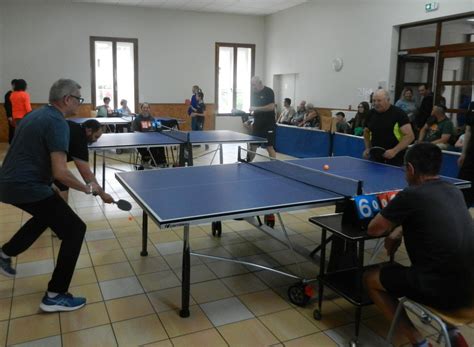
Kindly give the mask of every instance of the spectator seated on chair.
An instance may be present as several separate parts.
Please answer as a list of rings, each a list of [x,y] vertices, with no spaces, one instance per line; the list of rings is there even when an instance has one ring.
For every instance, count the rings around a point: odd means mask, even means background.
[[[304,100],[302,100],[298,106],[295,114],[291,120],[291,125],[295,125],[298,126],[303,120],[307,112],[306,105],[306,101]]]
[[[156,128],[154,126],[155,120],[150,112],[150,107],[148,103],[144,102],[140,108],[140,113],[134,120],[132,124],[132,130],[138,132],[145,132],[156,131]],[[153,166],[163,166],[167,164],[167,162],[164,147],[152,147],[148,149],[146,148],[139,148],[137,149],[141,156],[143,164],[149,164]]]
[[[319,128],[320,130],[321,125],[320,118],[319,114],[313,105],[314,104],[308,103],[306,106],[307,112],[303,120],[299,124],[300,127],[308,127]]]
[[[370,109],[370,106],[368,102],[362,101],[364,102],[359,103],[356,114],[348,123],[350,124],[352,131],[353,134],[357,136],[363,136],[364,130],[364,129],[367,125],[367,122]]]
[[[387,318],[393,320],[398,304],[398,298],[405,297],[416,302],[440,310],[456,310],[474,306],[474,236],[473,221],[464,202],[463,195],[457,187],[441,179],[438,175],[441,167],[442,153],[438,147],[430,143],[418,143],[408,150],[405,157],[406,179],[409,186],[399,193],[369,224],[367,234],[377,237],[386,233],[385,246],[388,254],[392,255],[400,245],[403,237],[412,266],[404,266],[397,264],[390,264],[381,268],[371,268],[364,273],[364,283],[372,300]],[[402,311],[398,326],[400,330],[414,346],[430,346],[408,317],[405,311]],[[447,325],[451,340],[462,341],[463,339],[455,327]]]
[[[336,132],[343,133],[350,133],[351,127],[350,129],[350,125],[346,122],[345,118],[345,114],[342,112],[337,112],[336,115]]]
[[[292,124],[291,121],[294,116],[296,112],[294,108],[291,105],[291,99],[289,98],[285,98],[284,100],[283,109],[278,119],[278,123],[283,124]]]
[[[445,107],[441,105],[435,105],[432,110],[431,116],[420,131],[418,139],[419,142],[429,142],[436,145],[442,149],[442,150],[446,150],[451,145],[455,143],[452,141],[454,138],[454,127],[452,122],[446,117],[445,112]]]

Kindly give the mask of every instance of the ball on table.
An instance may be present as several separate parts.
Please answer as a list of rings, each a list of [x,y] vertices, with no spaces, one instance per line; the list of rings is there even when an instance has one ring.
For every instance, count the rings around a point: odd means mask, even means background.
[[[323,169],[327,171],[328,169],[329,171],[329,166],[330,165],[327,164],[323,165]]]
[[[132,221],[133,217],[132,219],[132,216],[129,216],[128,219],[130,221]]]

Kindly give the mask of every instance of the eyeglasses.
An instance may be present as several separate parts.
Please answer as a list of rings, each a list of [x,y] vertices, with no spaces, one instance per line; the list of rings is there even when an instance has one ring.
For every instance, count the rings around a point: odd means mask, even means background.
[[[84,98],[80,97],[70,94],[69,96],[74,98],[78,100],[79,104],[82,104],[84,102]]]

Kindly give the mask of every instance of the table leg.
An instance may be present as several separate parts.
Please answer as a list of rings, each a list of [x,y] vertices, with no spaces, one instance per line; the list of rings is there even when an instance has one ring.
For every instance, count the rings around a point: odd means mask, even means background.
[[[96,174],[96,165],[97,157],[97,153],[98,152],[94,151],[93,158],[93,173],[95,177]]]
[[[105,161],[105,149],[102,153],[102,188],[105,192],[106,171],[105,173],[106,168]]]
[[[190,289],[190,257],[189,234],[189,224],[184,226],[183,254],[182,263],[182,305],[179,315],[184,318],[191,316],[190,315],[189,309]]]
[[[142,218],[142,250],[140,254],[142,256],[146,256],[148,255],[147,248],[148,225],[148,217],[145,211],[143,211]]]
[[[365,243],[362,239],[362,241],[358,242],[358,257],[357,280],[357,290],[359,297],[359,301],[362,302],[364,289],[363,284],[364,260],[364,251]],[[356,343],[359,336],[361,316],[362,307],[357,305],[355,315],[355,337]]]
[[[223,156],[223,145],[221,144],[219,144],[219,156],[220,164],[223,164],[224,163]]]
[[[326,240],[327,232],[325,228],[322,228],[321,240],[321,244],[320,265],[320,277],[324,277],[325,273],[325,268]],[[318,283],[318,308],[321,315],[322,305],[323,296],[324,290],[324,286],[323,284],[320,280]]]

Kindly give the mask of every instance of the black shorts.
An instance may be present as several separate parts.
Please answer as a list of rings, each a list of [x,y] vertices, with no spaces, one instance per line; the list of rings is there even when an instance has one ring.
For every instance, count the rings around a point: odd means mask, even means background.
[[[448,282],[443,278],[437,279],[433,278],[426,282],[420,281],[420,277],[416,270],[412,267],[408,267],[397,264],[384,266],[380,272],[380,281],[382,285],[388,293],[399,298],[406,297],[418,303],[433,307],[439,309],[457,309],[465,306],[472,301],[471,295],[467,292],[463,294],[459,286],[454,281]]]
[[[63,184],[57,180],[56,180],[53,182],[56,187],[62,192],[70,190],[69,189],[69,187]]]
[[[252,128],[252,135],[268,139],[267,140],[267,146],[274,146],[275,139],[276,123],[274,116],[262,116],[258,115],[254,117],[254,122]]]

